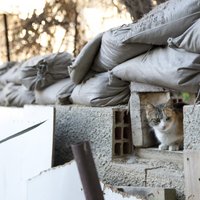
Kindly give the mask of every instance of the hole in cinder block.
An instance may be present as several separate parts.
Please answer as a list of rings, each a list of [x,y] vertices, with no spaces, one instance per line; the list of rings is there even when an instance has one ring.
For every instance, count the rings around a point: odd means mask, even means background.
[[[127,142],[128,143],[124,143],[123,146],[123,154],[130,154],[131,152],[130,144]]]
[[[115,123],[120,123],[122,120],[122,112],[120,111],[115,111]]]
[[[178,99],[178,102],[181,103],[183,102],[183,99]]]
[[[174,98],[173,101],[174,105],[176,103],[183,103],[183,99],[179,98]]]
[[[116,143],[115,146],[114,152],[116,156],[120,156],[121,154],[121,143]]]
[[[130,114],[126,112],[124,112],[124,123],[125,123],[129,124],[130,122]]]
[[[177,103],[177,99],[173,99],[173,103]]]
[[[131,131],[130,127],[124,127],[123,136],[124,139],[131,139]]]
[[[121,127],[116,127],[115,130],[115,138],[116,140],[120,140],[122,137],[122,132]]]

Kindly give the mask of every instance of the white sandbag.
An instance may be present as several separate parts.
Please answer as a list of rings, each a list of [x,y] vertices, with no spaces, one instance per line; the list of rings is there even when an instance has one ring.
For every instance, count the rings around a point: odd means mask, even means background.
[[[16,64],[17,64],[17,62],[11,61],[10,62],[6,62],[0,65],[0,75],[1,75],[5,73],[12,67]]]
[[[71,78],[74,83],[78,84],[83,80],[85,76],[88,72],[91,67],[92,64],[96,55],[97,54],[101,44],[101,41],[103,33],[100,33],[93,39],[86,44],[82,49],[79,54],[76,58],[72,65],[68,67],[69,69],[69,73]]]
[[[90,106],[112,106],[122,104],[124,104],[128,102],[130,93],[129,88],[129,83],[121,80],[114,76],[108,72],[104,72],[106,73],[99,73],[95,74],[83,83],[76,86],[71,95],[71,100],[74,104],[78,104]]]
[[[63,53],[53,53],[48,55],[32,57],[22,64],[21,69],[21,75],[22,83],[27,89],[31,90],[38,89],[42,89],[56,82],[69,76],[68,70],[68,66],[71,65],[72,61],[72,55],[66,52],[61,52]]]
[[[12,82],[10,83],[21,84],[21,79],[20,75],[21,75],[20,67],[22,64],[23,63],[18,63],[14,65],[5,72],[4,74],[0,75],[0,84],[3,85],[7,85],[5,84]]]
[[[3,91],[4,90],[0,90],[0,106],[5,106],[6,104],[5,95]]]
[[[97,72],[105,72],[112,69],[119,64],[142,53],[152,48],[152,45],[146,44],[137,44],[137,43],[133,45],[132,43],[127,44],[123,43],[124,37],[126,36],[128,29],[127,27],[131,28],[129,27],[132,25],[127,25],[127,26],[123,26],[116,29],[112,29],[104,33],[102,40],[100,51],[96,57],[92,67],[92,71],[93,70]]]
[[[49,86],[42,90],[35,90],[34,93],[35,91],[36,104],[42,104],[40,105],[51,104],[70,104],[70,102],[69,98],[75,86],[75,85],[71,80],[70,78],[65,78],[67,79],[63,79]]]
[[[132,24],[131,31],[129,32],[123,42],[133,42],[144,43],[158,45],[163,45],[167,44],[167,39],[170,37],[178,36],[191,26],[200,16],[200,4],[199,0],[170,0],[161,4],[156,7],[137,22]]]
[[[147,53],[137,57],[129,60],[119,65],[111,71],[116,76],[126,81],[146,83],[149,84],[163,87],[181,91],[197,92],[199,88],[200,76],[200,55],[195,53],[187,52],[181,49],[174,49],[168,47],[164,48],[157,48]]]
[[[4,88],[2,91],[5,98],[4,103],[5,101],[5,105],[3,106],[9,106],[22,107],[27,104],[33,104],[35,101],[34,91],[30,91],[22,85],[16,85],[12,83],[8,83]]]
[[[200,19],[199,19],[181,35],[175,38],[169,38],[168,41],[168,45],[173,48],[181,48],[186,50],[190,52],[199,53],[200,55]]]
[[[138,21],[134,23],[115,28],[108,31],[103,35],[101,47],[93,65],[93,70],[98,71],[106,71],[111,69],[125,61],[147,51],[154,45],[166,45],[169,37],[176,37],[183,33],[187,29],[200,17],[200,4],[199,0],[170,0],[162,4],[161,4],[147,14]]]

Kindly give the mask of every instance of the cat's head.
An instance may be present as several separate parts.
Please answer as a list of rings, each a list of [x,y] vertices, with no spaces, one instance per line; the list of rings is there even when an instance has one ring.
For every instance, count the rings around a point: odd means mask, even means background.
[[[173,108],[173,103],[171,99],[166,103],[157,105],[158,106],[155,106],[149,103],[146,104],[146,109],[145,107],[146,113],[146,115],[149,125],[155,129],[156,129],[163,132],[167,131],[174,125],[176,118],[176,114]]]

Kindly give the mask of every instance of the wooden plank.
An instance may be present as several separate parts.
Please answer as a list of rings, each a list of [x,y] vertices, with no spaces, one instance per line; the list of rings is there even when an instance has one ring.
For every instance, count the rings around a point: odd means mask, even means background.
[[[184,165],[185,183],[185,190],[186,200],[199,200],[200,198],[200,151],[190,150],[185,150],[184,153]]]
[[[26,181],[30,178],[36,175],[42,171],[51,167],[52,165],[52,160],[54,125],[54,107],[34,106],[28,106],[24,108],[0,108],[0,114],[1,112],[0,121],[0,180],[0,199],[5,200],[26,200]]]

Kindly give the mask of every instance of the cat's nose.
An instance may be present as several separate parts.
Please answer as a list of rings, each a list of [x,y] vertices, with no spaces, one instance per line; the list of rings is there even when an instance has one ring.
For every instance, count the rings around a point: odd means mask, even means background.
[[[166,129],[166,126],[162,126],[161,129],[164,130]]]

